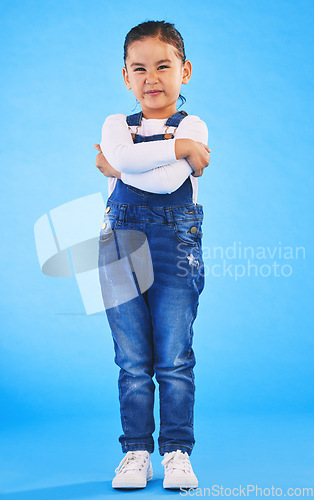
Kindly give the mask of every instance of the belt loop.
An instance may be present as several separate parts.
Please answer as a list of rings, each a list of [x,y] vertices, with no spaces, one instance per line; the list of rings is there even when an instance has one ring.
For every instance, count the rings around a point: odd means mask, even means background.
[[[172,209],[171,207],[167,207],[169,208],[164,208],[166,220],[167,220],[167,224],[170,226],[172,226],[174,225],[174,221]]]
[[[118,225],[122,225],[124,223],[125,219],[125,214],[127,207],[127,205],[120,205],[119,216],[118,221]]]

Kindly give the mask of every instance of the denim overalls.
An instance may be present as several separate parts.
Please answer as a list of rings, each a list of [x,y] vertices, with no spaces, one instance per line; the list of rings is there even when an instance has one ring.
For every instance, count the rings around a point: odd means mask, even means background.
[[[180,449],[190,455],[195,442],[193,429],[195,384],[194,377],[195,356],[192,348],[193,324],[196,317],[200,294],[204,287],[204,270],[201,241],[202,235],[203,207],[192,201],[192,185],[189,176],[181,187],[170,194],[153,194],[125,184],[118,178],[114,191],[108,199],[99,241],[99,277],[107,315],[113,338],[116,364],[120,367],[118,384],[121,420],[123,432],[119,439],[123,451],[140,450],[154,451],[154,441],[152,435],[155,429],[153,409],[155,385],[153,379],[154,373],[159,386],[160,412],[160,429],[158,441],[160,455]],[[117,250],[122,241],[119,235],[141,234],[147,242],[149,250],[143,257],[143,269],[148,265],[144,260],[149,258],[153,273],[153,284],[142,293],[135,272],[123,273],[114,270],[124,260]],[[133,288],[139,290],[129,301],[114,302],[113,296],[119,297],[119,292],[128,280],[134,280]],[[146,136],[132,134],[134,143],[174,138],[171,134]],[[177,112],[167,120],[166,125],[177,127],[187,113]],[[140,126],[142,112],[127,117],[128,126]]]

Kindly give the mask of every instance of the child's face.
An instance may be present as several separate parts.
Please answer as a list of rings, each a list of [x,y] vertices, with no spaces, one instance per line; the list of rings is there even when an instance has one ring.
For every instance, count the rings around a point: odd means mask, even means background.
[[[191,76],[191,64],[188,60],[183,64],[181,59],[177,56],[177,52],[175,47],[156,38],[151,37],[133,42],[128,48],[126,63],[126,68],[123,68],[123,75],[125,83],[128,89],[131,89],[136,99],[140,102],[144,118],[167,118],[176,112],[176,104],[179,96],[182,83],[187,83]]]

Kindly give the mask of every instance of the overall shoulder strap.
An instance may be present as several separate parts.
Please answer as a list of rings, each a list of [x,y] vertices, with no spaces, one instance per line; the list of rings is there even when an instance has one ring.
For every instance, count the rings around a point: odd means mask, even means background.
[[[180,123],[188,114],[184,111],[179,111],[175,113],[167,119],[166,124],[165,122],[166,129],[164,134],[159,134],[145,138],[138,136],[137,131],[141,124],[142,118],[142,111],[132,115],[127,116],[126,120],[129,127],[135,126],[137,128],[135,132],[131,132],[133,142],[145,142],[149,140],[171,139],[174,137],[174,133]],[[171,133],[168,133],[168,128],[171,127],[174,129]],[[141,140],[138,138],[141,137]],[[154,137],[154,139],[151,138]]]
[[[170,139],[174,138],[174,134],[177,128],[180,123],[188,114],[184,111],[179,111],[169,117],[165,125],[166,127],[165,136],[164,134],[164,139]],[[173,127],[174,129],[172,133],[169,133],[168,130],[169,127]]]
[[[142,110],[141,112],[127,116],[126,119],[128,125],[131,126],[138,126],[141,124],[142,116]]]
[[[177,127],[182,120],[183,119],[188,115],[185,111],[182,110],[177,112],[168,118],[168,119],[165,125],[173,127]],[[133,114],[126,117],[127,124],[130,126],[138,126],[141,124],[142,116],[142,112],[138,112],[140,113]]]
[[[182,110],[177,112],[168,118],[168,119],[165,125],[168,127],[178,127],[178,126],[183,119],[188,115],[185,111]]]

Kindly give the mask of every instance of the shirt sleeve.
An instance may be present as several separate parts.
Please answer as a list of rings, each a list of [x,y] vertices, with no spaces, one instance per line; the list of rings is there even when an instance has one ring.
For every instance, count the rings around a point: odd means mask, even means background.
[[[102,128],[101,150],[111,166],[120,172],[129,173],[138,173],[145,172],[160,166],[176,161],[175,150],[175,139],[145,142],[134,144],[126,120],[126,116],[121,114],[107,116]]]
[[[124,183],[140,189],[158,194],[164,194],[173,192],[180,187],[193,170],[189,164],[185,159],[180,159],[167,165],[161,166],[140,174],[122,173],[120,178]],[[196,116],[188,115],[180,123],[175,134],[175,138],[189,138],[207,144],[208,138],[208,131],[205,122]]]
[[[124,183],[143,190],[158,194],[164,194],[173,192],[181,186],[185,180],[193,171],[187,160],[181,159],[174,163],[158,167],[146,172],[139,174],[133,174],[121,173],[121,179]]]

